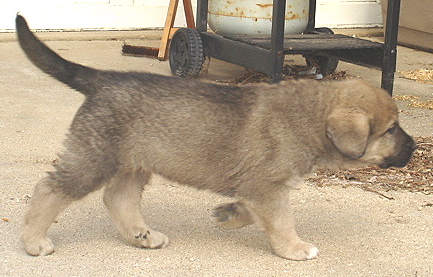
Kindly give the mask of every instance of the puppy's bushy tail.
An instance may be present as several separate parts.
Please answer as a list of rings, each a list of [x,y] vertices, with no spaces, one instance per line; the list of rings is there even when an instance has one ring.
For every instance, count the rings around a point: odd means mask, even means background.
[[[97,92],[97,88],[92,84],[91,79],[96,78],[98,74],[97,70],[67,61],[61,57],[49,48],[42,42],[31,32],[25,19],[21,15],[17,15],[16,20],[16,29],[19,42],[22,48],[28,57],[38,68],[62,82],[79,91],[85,95],[89,96]]]

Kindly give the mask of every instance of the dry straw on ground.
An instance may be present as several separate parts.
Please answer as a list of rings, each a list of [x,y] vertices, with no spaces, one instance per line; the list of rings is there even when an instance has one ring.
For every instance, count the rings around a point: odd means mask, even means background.
[[[316,79],[316,74],[312,72],[308,73],[312,69],[306,66],[294,65],[285,64],[283,70],[284,80],[301,79]],[[263,73],[247,70],[246,73],[236,77],[232,80],[222,81],[222,83],[235,84],[264,83],[269,82],[269,76]],[[342,80],[355,77],[350,75],[345,71],[336,71],[333,73],[322,78],[325,80]]]
[[[382,191],[399,190],[429,194],[433,194],[433,138],[415,137],[418,146],[411,161],[405,168],[398,168],[382,169],[372,166],[355,170],[349,170],[334,171],[326,170],[317,172],[312,178],[308,179],[309,183],[319,186],[327,186],[338,185],[347,187],[352,186],[360,187],[366,190],[377,192]]]
[[[404,95],[400,96],[395,96],[394,98],[395,100],[410,101],[409,106],[419,108],[423,108],[433,110],[433,100],[428,100],[422,101],[419,97],[411,95]]]
[[[433,84],[433,70],[425,69],[419,69],[415,70],[401,71],[399,72],[402,78],[413,80],[422,83],[429,84]]]

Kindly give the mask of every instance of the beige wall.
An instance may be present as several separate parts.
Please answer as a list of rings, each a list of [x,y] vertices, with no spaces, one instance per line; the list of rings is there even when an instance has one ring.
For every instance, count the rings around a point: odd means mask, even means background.
[[[1,0],[0,5],[0,30],[14,30],[14,15],[18,12],[27,17],[33,29],[127,29],[160,27],[164,25],[169,0],[38,0]],[[317,25],[331,27],[369,27],[381,25],[380,3],[375,0],[318,0],[317,9]],[[178,12],[176,26],[185,26],[184,15]],[[182,11],[182,1],[179,1],[179,11]],[[196,0],[192,0],[195,8]]]

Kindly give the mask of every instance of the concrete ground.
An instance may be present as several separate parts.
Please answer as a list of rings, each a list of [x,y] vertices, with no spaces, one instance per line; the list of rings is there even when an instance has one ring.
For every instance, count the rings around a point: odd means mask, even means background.
[[[55,222],[49,232],[56,246],[56,253],[46,257],[31,257],[25,253],[19,240],[23,216],[34,185],[50,167],[58,152],[62,150],[62,143],[70,123],[83,98],[80,94],[42,73],[28,61],[10,34],[0,34],[0,195],[0,276],[243,276],[388,276],[433,277],[433,207],[433,196],[399,191],[386,193],[396,200],[390,200],[373,193],[352,187],[316,187],[307,183],[301,190],[293,192],[292,202],[296,213],[298,230],[304,239],[315,244],[321,251],[319,259],[303,262],[288,261],[273,255],[264,233],[256,226],[229,231],[215,227],[209,219],[208,210],[226,199],[208,192],[194,190],[156,177],[143,196],[143,210],[150,225],[169,236],[171,240],[170,246],[160,250],[139,249],[128,245],[121,239],[106,212],[98,192],[68,208]],[[117,32],[109,32],[103,37],[82,36],[72,41],[67,41],[68,34],[41,34],[53,49],[70,60],[101,69],[134,70],[170,74],[168,63],[146,58],[121,56],[122,37]],[[398,101],[403,127],[413,136],[433,136],[433,110],[410,107],[407,101]],[[433,69],[433,54],[399,47],[398,70]],[[395,95],[416,95],[423,101],[433,99],[433,85],[423,84],[397,77],[395,84]],[[209,81],[226,80],[243,73],[243,68],[211,59],[207,74],[200,77]],[[362,67],[341,63],[338,69],[367,80],[376,85],[380,85],[380,72]],[[157,35],[139,33],[140,41],[133,41],[131,35],[127,35],[128,42],[158,47]]]

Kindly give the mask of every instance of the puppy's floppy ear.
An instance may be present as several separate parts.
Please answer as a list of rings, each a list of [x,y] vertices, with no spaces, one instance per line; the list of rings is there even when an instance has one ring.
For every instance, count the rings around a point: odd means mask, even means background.
[[[345,108],[336,108],[327,119],[326,131],[327,135],[341,154],[353,160],[360,158],[364,155],[370,131],[369,117],[363,111]]]

